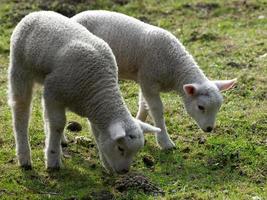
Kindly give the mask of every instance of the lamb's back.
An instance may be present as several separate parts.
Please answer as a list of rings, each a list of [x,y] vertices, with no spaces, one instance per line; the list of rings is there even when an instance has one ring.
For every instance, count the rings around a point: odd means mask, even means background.
[[[143,57],[146,52],[145,45],[147,31],[153,27],[134,18],[120,13],[105,11],[99,11],[86,11],[78,14],[72,18],[72,19],[86,27],[88,30],[108,43],[112,50],[116,58],[120,71],[119,75],[123,77],[120,78],[133,79],[130,73],[134,73],[139,70],[137,68],[142,61]]]
[[[78,14],[72,18],[74,20],[86,27],[92,33],[106,41],[110,46],[116,58],[118,65],[120,78],[127,79],[137,80],[139,71],[140,73],[140,68],[149,68],[145,71],[151,71],[157,65],[166,63],[166,65],[170,65],[169,53],[173,51],[177,51],[177,47],[180,48],[180,45],[177,46],[177,39],[172,34],[165,30],[155,26],[148,24],[129,16],[120,13],[100,10],[96,11],[86,11]]]
[[[14,57],[14,59],[19,59],[24,68],[30,68],[41,73],[50,73],[54,69],[58,67],[57,62],[60,50],[66,48],[68,48],[68,44],[75,41],[79,42],[83,42],[91,46],[92,49],[97,48],[102,40],[96,37],[92,34],[86,29],[82,26],[63,16],[54,12],[48,11],[41,11],[32,13],[23,18],[19,24],[18,24],[13,32],[11,39],[11,57]]]

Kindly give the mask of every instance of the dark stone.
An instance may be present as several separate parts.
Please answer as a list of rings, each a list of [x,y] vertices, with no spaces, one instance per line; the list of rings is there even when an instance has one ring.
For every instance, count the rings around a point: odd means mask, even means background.
[[[77,122],[73,121],[70,121],[67,126],[67,130],[74,132],[80,132],[82,130],[82,126]]]

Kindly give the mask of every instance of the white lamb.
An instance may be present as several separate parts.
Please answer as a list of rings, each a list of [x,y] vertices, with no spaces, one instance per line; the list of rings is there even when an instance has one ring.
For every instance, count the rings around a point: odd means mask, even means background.
[[[28,125],[33,87],[34,83],[40,83],[44,85],[43,103],[46,138],[46,168],[57,169],[61,166],[61,139],[66,120],[65,113],[66,108],[90,120],[92,129],[104,167],[109,171],[121,173],[128,171],[133,157],[144,144],[143,132],[159,132],[160,129],[134,119],[127,109],[119,91],[116,61],[109,46],[101,39],[93,35],[81,25],[57,13],[46,11],[31,13],[20,21],[14,31],[11,38],[11,45],[9,75],[9,102],[12,108],[13,121],[16,143],[16,148],[19,165],[26,168],[31,168],[31,156],[28,138]]]
[[[145,121],[148,113],[148,106],[154,120],[156,126],[161,128],[161,132],[157,134],[157,140],[160,146],[164,149],[174,148],[174,144],[167,134],[163,113],[163,107],[160,95],[160,91],[175,91],[182,96],[187,112],[195,119],[197,123],[203,130],[208,132],[212,131],[215,125],[216,114],[221,106],[223,98],[220,92],[231,88],[235,85],[235,80],[218,81],[210,81],[199,68],[191,55],[186,50],[182,44],[169,32],[160,28],[142,22],[132,17],[120,13],[105,11],[85,11],[71,18],[84,26],[94,34],[107,42],[110,46],[116,58],[119,69],[119,78],[133,80],[140,84],[139,105],[139,110],[136,118]]]

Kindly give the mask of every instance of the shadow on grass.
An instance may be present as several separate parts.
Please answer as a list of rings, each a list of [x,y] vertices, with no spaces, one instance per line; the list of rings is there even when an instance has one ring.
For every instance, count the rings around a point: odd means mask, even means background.
[[[56,199],[64,197],[70,197],[75,196],[86,195],[104,186],[97,180],[101,174],[101,170],[91,169],[88,167],[91,163],[88,161],[84,160],[82,164],[74,164],[74,161],[65,165],[61,170],[55,171],[39,170],[34,169],[30,170],[21,170],[21,174],[22,176],[19,184],[23,186],[25,190],[34,195],[40,195],[46,197],[55,197]]]

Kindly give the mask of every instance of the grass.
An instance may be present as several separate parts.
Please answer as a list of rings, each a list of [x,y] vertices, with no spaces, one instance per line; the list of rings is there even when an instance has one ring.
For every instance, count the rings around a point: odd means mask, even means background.
[[[142,0],[120,1],[116,0],[80,1],[67,0],[63,1],[28,1],[2,0],[0,4],[0,199],[84,199],[97,198],[91,195],[104,189],[113,193],[117,199],[250,199],[267,199],[267,76],[267,14],[267,3],[263,0],[232,1],[184,0],[180,1],[170,0]],[[179,97],[172,93],[162,94],[165,107],[165,117],[170,136],[177,145],[177,149],[167,152],[160,150],[156,144],[153,136],[146,136],[147,144],[135,159],[132,170],[143,173],[165,191],[165,196],[156,197],[133,190],[125,193],[118,192],[114,187],[116,177],[107,175],[101,167],[95,147],[88,149],[71,142],[65,151],[71,156],[64,158],[64,168],[58,172],[50,173],[45,170],[43,157],[44,139],[42,113],[40,105],[41,89],[37,89],[34,100],[30,128],[30,137],[34,167],[32,171],[24,171],[17,167],[16,163],[11,114],[6,102],[7,76],[9,49],[9,40],[12,30],[20,19],[29,12],[42,9],[51,9],[70,16],[80,11],[90,9],[107,9],[122,12],[171,31],[182,41],[195,58],[208,77],[216,79],[238,78],[238,84],[236,88],[224,94],[225,101],[218,115],[217,122],[217,127],[214,133],[208,134],[203,133],[186,113]],[[133,115],[137,112],[138,87],[131,81],[121,81],[120,83],[124,98]],[[92,138],[86,120],[68,112],[68,120],[80,121],[84,129],[79,135]],[[154,158],[156,164],[151,168],[146,167],[141,159],[145,156],[150,156]],[[67,131],[67,135],[72,141],[77,134]],[[200,138],[205,142],[199,142]]]

